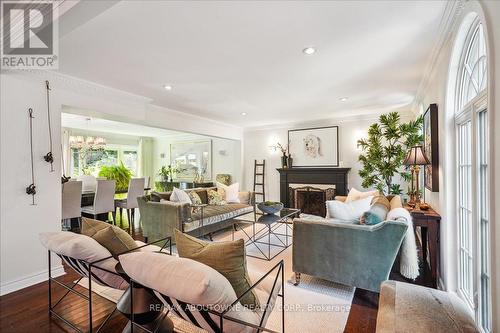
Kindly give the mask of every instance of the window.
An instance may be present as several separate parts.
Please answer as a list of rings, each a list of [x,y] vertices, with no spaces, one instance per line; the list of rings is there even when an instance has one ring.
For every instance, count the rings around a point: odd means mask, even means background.
[[[122,162],[125,166],[131,170],[134,175],[136,175],[138,170],[138,154],[136,148],[117,146],[110,145],[103,149],[95,150],[90,150],[71,148],[71,152],[72,156],[71,163],[72,176],[77,177],[83,174],[97,174],[101,166],[109,166],[116,165]]]
[[[457,156],[456,160],[457,172],[457,193],[456,202],[458,222],[458,293],[475,313],[477,322],[484,332],[491,332],[490,244],[489,197],[489,170],[488,113],[486,93],[487,83],[487,66],[486,47],[483,26],[477,18],[471,26],[466,38],[460,59],[456,85],[455,118]]]

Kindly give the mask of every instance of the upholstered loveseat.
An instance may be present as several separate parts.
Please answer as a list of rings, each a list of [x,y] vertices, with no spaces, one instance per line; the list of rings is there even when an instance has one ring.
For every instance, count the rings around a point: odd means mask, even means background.
[[[387,220],[375,225],[361,225],[355,222],[349,222],[330,218],[324,219],[320,217],[316,218],[295,218],[294,221],[292,268],[296,275],[296,284],[300,283],[300,274],[302,273],[367,290],[379,292],[380,284],[387,279],[407,232],[408,224],[401,221]],[[345,201],[345,197],[335,197],[336,200]]]
[[[159,239],[164,237],[173,236],[174,229],[180,230],[192,236],[197,237],[204,236],[225,228],[232,224],[232,219],[238,216],[250,213],[255,212],[255,193],[250,191],[239,192],[239,197],[240,203],[230,203],[218,206],[212,205],[208,205],[208,191],[216,189],[217,188],[199,188],[186,190],[186,192],[195,191],[199,196],[204,206],[200,207],[194,207],[188,203],[182,203],[170,201],[171,192],[153,192],[149,195],[138,198],[138,203],[141,216],[141,222],[144,238],[152,240]]]

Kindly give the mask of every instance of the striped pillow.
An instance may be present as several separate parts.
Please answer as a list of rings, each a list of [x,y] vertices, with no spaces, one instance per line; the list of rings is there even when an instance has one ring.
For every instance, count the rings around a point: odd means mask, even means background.
[[[373,225],[377,224],[385,220],[388,213],[390,209],[390,201],[384,196],[380,195],[374,197],[371,202],[371,206],[369,210],[364,213],[363,214],[360,219],[360,224]]]

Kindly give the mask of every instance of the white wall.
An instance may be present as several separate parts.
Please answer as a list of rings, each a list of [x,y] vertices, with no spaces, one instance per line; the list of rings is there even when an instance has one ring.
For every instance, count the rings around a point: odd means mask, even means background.
[[[139,124],[239,140],[243,139],[241,128],[159,107],[152,105],[149,99],[52,72],[36,71],[4,72],[0,75],[1,99],[0,123],[1,133],[0,152],[1,156],[0,173],[0,245],[1,249],[0,268],[0,294],[5,294],[45,280],[47,276],[47,254],[37,238],[40,232],[60,230],[61,203],[60,166],[61,123],[60,116],[63,105],[89,110],[86,115],[113,120],[134,122]],[[34,121],[35,174],[38,193],[36,197],[37,205],[31,206],[30,197],[25,194],[25,187],[30,184],[28,125],[27,111],[30,106],[34,109],[36,117]],[[48,164],[42,160],[42,156],[48,151],[47,122],[45,98],[45,80],[50,80],[52,89],[51,103],[55,164],[55,172],[50,173]]]
[[[348,184],[349,188],[362,189],[361,183],[362,181],[358,174],[361,165],[357,160],[362,151],[357,148],[357,140],[367,136],[367,131],[369,126],[377,121],[378,117],[373,118],[355,119],[345,120],[347,119],[330,120],[318,122],[310,122],[302,124],[295,124],[287,126],[268,127],[261,129],[254,129],[245,131],[244,138],[244,181],[247,188],[253,188],[253,170],[254,160],[266,159],[266,176],[265,183],[266,199],[273,200],[280,200],[279,181],[279,174],[276,169],[281,167],[281,153],[270,148],[278,142],[286,146],[287,142],[289,129],[322,126],[339,125],[339,167],[351,168],[349,175]],[[411,119],[411,115],[407,113],[402,115],[403,122]],[[405,186],[401,186],[405,190]]]
[[[456,23],[449,35],[444,41],[442,47],[427,81],[423,86],[417,99],[418,103],[426,106],[431,103],[437,103],[439,108],[440,192],[432,193],[426,190],[426,199],[442,215],[441,230],[441,276],[446,290],[457,291],[457,220],[455,215],[454,206],[449,203],[455,199],[456,191],[454,184],[454,140],[453,109],[449,103],[452,93],[448,89],[448,82],[450,71],[450,63],[453,48],[459,32],[459,28],[466,15],[472,12],[478,13],[487,33],[489,91],[488,98],[488,105],[490,121],[490,139],[492,196],[491,201],[491,249],[493,312],[493,327],[492,332],[500,332],[500,200],[494,189],[500,188],[500,178],[498,174],[500,166],[500,116],[499,112],[500,90],[500,65],[498,61],[500,52],[500,1],[471,1],[466,3],[464,9],[456,19]]]

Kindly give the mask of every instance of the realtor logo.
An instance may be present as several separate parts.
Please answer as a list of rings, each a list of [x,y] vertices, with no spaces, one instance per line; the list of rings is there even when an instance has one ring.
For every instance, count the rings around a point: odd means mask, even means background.
[[[1,12],[1,69],[57,69],[57,25],[54,21],[55,15],[55,7],[53,1],[2,1]]]

